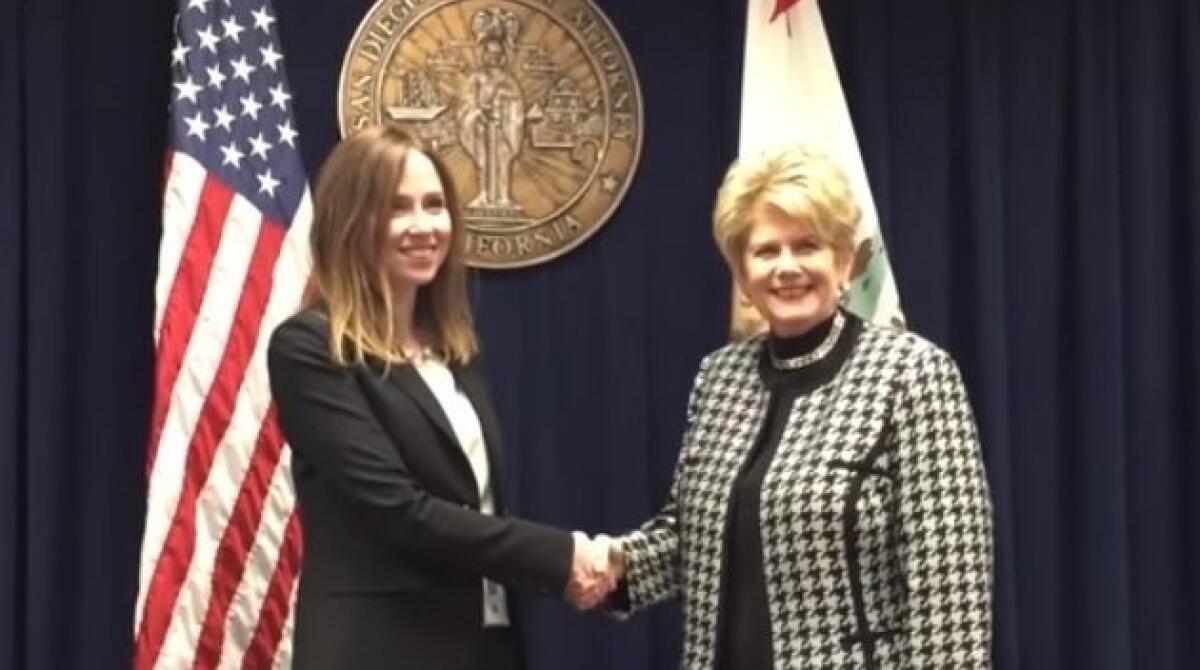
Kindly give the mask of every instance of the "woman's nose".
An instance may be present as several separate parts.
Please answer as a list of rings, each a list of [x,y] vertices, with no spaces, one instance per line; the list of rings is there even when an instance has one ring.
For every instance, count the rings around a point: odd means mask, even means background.
[[[782,273],[795,273],[800,271],[800,265],[797,256],[789,250],[785,249],[779,255],[776,260],[776,266],[778,271]]]
[[[412,215],[407,223],[406,233],[419,235],[432,233],[433,229],[431,218],[425,213],[420,210],[416,210]]]

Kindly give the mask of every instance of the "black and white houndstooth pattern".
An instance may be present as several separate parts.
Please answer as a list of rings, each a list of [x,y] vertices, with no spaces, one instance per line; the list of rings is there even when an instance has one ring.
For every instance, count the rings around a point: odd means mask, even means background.
[[[957,368],[947,354],[917,335],[867,325],[835,379],[796,401],[762,488],[760,518],[775,670],[931,668],[990,668],[992,563],[990,502],[973,417]],[[757,370],[762,338],[726,346],[705,358],[689,399],[688,424],[669,499],[658,516],[625,538],[629,602],[634,612],[681,593],[684,607],[683,670],[712,670],[714,662],[724,538],[732,483],[763,425],[769,395]]]

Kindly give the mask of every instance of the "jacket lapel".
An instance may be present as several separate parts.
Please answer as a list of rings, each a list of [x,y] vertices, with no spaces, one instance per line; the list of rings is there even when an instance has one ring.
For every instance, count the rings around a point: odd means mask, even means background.
[[[408,394],[430,421],[434,425],[441,431],[450,444],[461,453],[461,447],[445,413],[436,398],[422,379],[419,372],[411,365],[395,365],[391,371],[391,375],[401,389]]]

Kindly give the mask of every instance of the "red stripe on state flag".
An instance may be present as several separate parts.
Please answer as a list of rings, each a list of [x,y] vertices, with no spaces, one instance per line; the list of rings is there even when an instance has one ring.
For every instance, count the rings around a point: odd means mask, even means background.
[[[205,398],[200,417],[188,446],[184,476],[176,510],[162,551],[157,559],[145,601],[144,614],[136,639],[135,668],[141,670],[152,668],[162,648],[175,606],[195,550],[195,523],[196,503],[234,409],[234,402],[255,348],[262,319],[271,293],[274,266],[284,237],[284,228],[277,223],[263,219],[240,296],[233,324],[213,384]]]
[[[256,540],[258,530],[263,514],[263,504],[282,452],[283,439],[276,420],[276,412],[273,404],[263,420],[247,472],[240,487],[235,505],[222,535],[213,567],[211,592],[192,667],[196,670],[205,670],[218,667],[224,641],[225,625],[234,595],[245,574],[247,558]]]
[[[770,20],[773,21],[781,15],[785,13],[800,2],[802,0],[776,0],[774,9]]]
[[[284,542],[260,612],[254,634],[248,646],[241,666],[242,670],[258,670],[271,667],[286,625],[292,601],[291,594],[299,569],[302,547],[297,508],[293,508],[286,528]]]
[[[195,215],[164,309],[155,367],[155,391],[146,465],[147,477],[152,472],[163,428],[171,403],[173,392],[207,287],[234,193],[218,179],[210,176],[205,180]]]

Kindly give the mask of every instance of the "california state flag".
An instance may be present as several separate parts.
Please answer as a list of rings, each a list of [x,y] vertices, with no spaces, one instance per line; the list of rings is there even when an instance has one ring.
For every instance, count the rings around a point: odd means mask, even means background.
[[[789,144],[803,143],[828,155],[844,169],[863,213],[849,298],[849,308],[865,320],[902,326],[903,316],[858,143],[822,19],[817,0],[748,0],[739,146],[739,158],[745,158]],[[754,331],[758,316],[736,289],[732,331],[743,334]]]

